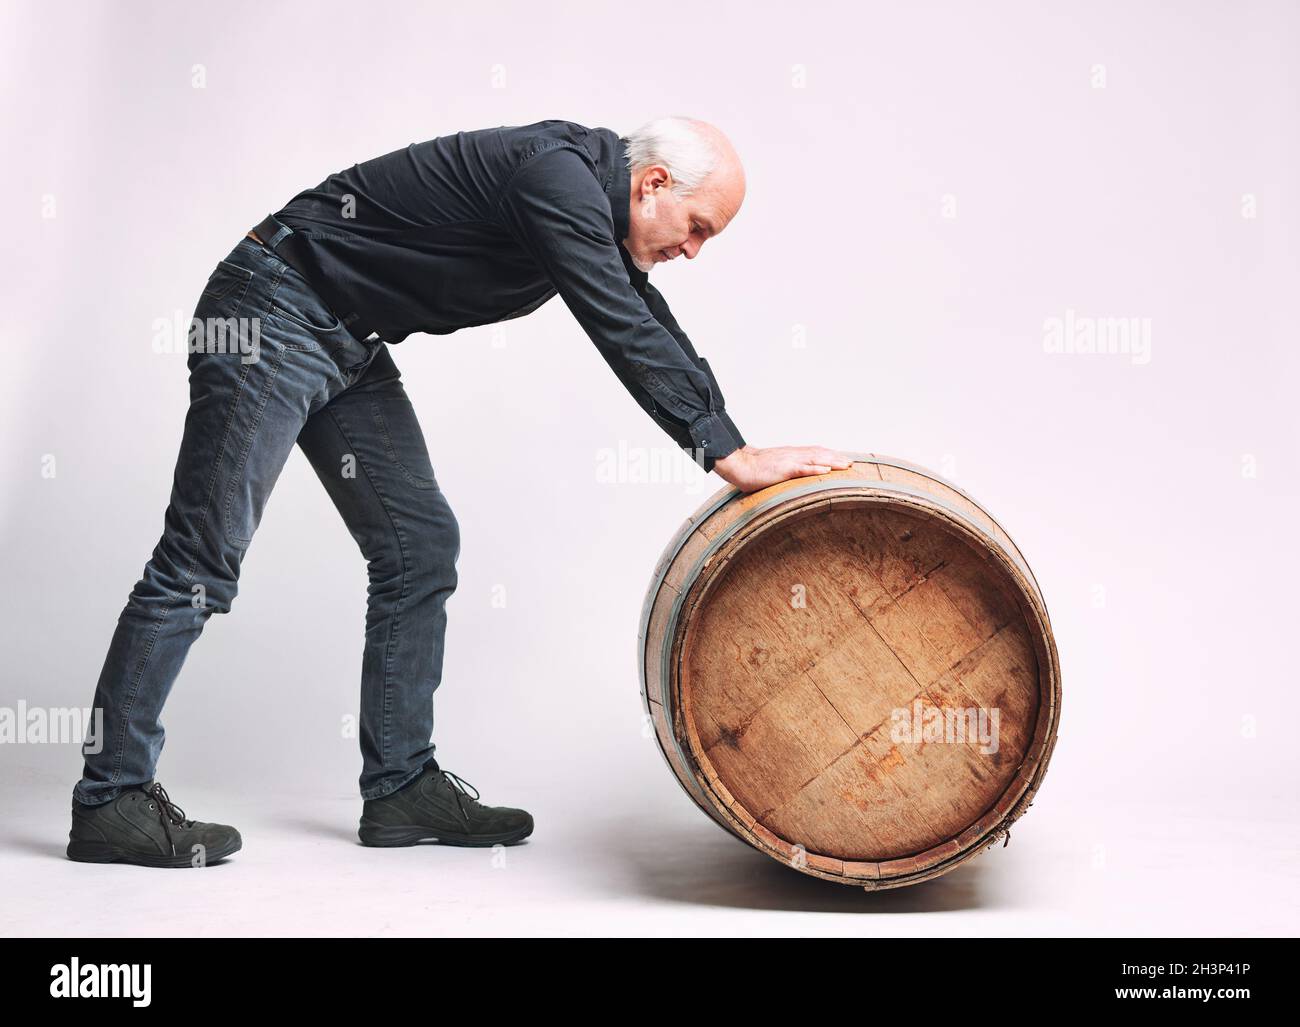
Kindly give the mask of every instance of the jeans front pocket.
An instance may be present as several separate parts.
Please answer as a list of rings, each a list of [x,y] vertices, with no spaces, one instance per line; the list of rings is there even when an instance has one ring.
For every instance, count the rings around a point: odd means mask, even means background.
[[[278,334],[286,349],[313,350],[324,348],[334,349],[338,344],[336,337],[345,331],[341,318],[297,271],[288,266],[284,271],[271,298],[267,318],[268,323],[279,326]]]
[[[312,333],[322,335],[332,334],[342,328],[342,320],[328,308],[321,305],[320,310],[301,310],[294,312],[273,303],[270,312],[271,316],[277,317],[291,325]]]
[[[304,351],[328,350],[332,352],[339,346],[338,336],[345,333],[341,319],[322,303],[317,305],[297,305],[291,310],[273,301],[266,319],[267,324],[278,327],[277,338],[286,349]]]

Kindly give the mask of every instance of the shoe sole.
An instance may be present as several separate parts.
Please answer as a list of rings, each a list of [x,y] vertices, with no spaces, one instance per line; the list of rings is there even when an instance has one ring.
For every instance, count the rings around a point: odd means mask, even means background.
[[[489,847],[499,844],[510,844],[521,841],[532,833],[533,825],[494,835],[466,835],[446,832],[436,833],[427,828],[416,826],[386,826],[367,821],[363,818],[357,834],[363,845],[374,847],[397,847],[410,846],[426,842],[465,847]]]
[[[74,861],[103,864],[118,863],[160,868],[185,868],[194,867],[191,854],[168,855],[133,852],[116,848],[106,843],[71,841],[67,849],[67,857]],[[205,860],[197,866],[205,867],[242,849],[242,838],[225,847],[205,853]]]

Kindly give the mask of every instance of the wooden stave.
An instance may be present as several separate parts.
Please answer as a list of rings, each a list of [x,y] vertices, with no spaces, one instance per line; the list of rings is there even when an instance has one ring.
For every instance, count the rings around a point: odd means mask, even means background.
[[[1059,657],[1041,589],[1010,534],[971,496],[918,464],[869,454],[854,454],[853,469],[791,480],[748,495],[729,486],[712,495],[684,523],[661,555],[645,598],[638,641],[640,684],[645,707],[654,725],[657,747],[679,784],[701,810],[730,833],[763,852],[809,875],[873,890],[903,886],[942,875],[1009,835],[1010,827],[1032,803],[1054,751],[1060,708]],[[881,502],[917,502],[928,515],[944,517],[971,544],[981,545],[1014,583],[1039,664],[1040,712],[1032,741],[1020,771],[992,809],[957,836],[923,853],[875,864],[852,862],[846,874],[843,861],[807,853],[805,866],[790,862],[791,846],[755,822],[748,812],[702,784],[700,767],[682,749],[681,737],[687,733],[679,703],[674,705],[673,723],[669,725],[665,700],[673,698],[672,687],[680,672],[681,640],[691,620],[680,616],[681,606],[702,572],[730,542],[733,554],[743,550],[744,526],[752,521],[748,535],[762,531],[764,510],[791,517],[812,505],[864,494],[864,489]],[[873,467],[876,478],[850,475],[860,464]],[[681,574],[683,552],[697,564],[689,573]],[[726,560],[714,565],[707,580],[715,580]],[[659,677],[660,698],[653,696],[650,680]],[[904,485],[898,471],[913,476],[911,485]],[[655,642],[663,648],[660,660],[655,661]],[[650,628],[660,620],[658,636]],[[929,483],[929,490],[912,487]]]

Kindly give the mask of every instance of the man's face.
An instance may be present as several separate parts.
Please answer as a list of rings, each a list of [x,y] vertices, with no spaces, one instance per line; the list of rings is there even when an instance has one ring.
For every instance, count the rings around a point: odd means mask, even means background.
[[[720,233],[739,209],[744,196],[744,175],[735,162],[724,162],[687,197],[678,197],[672,191],[673,180],[667,168],[655,164],[633,175],[628,236],[624,244],[635,266],[647,273],[655,264],[683,256],[692,260],[707,240]]]

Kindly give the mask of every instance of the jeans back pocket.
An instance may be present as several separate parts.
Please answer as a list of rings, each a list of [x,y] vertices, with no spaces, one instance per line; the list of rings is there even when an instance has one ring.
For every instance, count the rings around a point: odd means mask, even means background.
[[[211,273],[200,295],[197,307],[228,312],[233,314],[242,302],[253,276],[251,270],[221,259]]]

